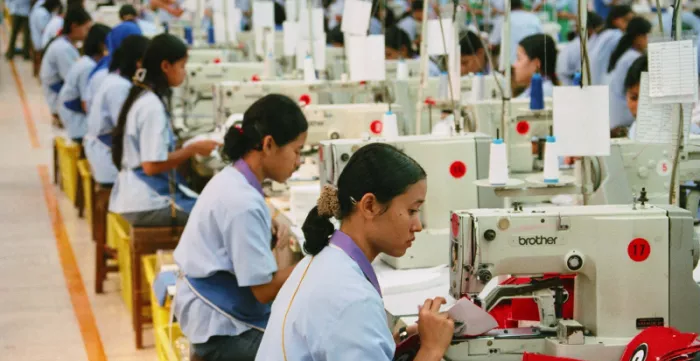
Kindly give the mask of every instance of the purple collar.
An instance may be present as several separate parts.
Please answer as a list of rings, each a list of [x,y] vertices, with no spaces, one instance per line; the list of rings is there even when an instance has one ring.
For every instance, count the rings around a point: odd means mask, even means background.
[[[336,246],[342,250],[352,259],[356,262],[367,279],[377,291],[381,298],[382,294],[376,274],[370,262],[362,251],[348,235],[338,230],[337,229],[331,237],[330,243]]]
[[[244,160],[240,159],[234,163],[234,168],[236,169],[243,175],[250,185],[254,187],[260,194],[264,196],[263,190],[261,184],[248,165]]]

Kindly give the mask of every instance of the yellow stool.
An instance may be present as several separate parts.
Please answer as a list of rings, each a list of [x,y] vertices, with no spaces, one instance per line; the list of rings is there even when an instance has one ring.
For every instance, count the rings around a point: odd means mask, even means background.
[[[165,306],[160,305],[154,292],[153,287],[157,273],[156,267],[157,257],[156,255],[148,255],[143,257],[142,257],[144,273],[149,287],[151,311],[153,324],[153,328],[155,335],[155,347],[158,352],[159,360],[167,360],[164,356],[166,352],[161,340],[158,336],[158,330],[169,327],[170,317],[170,309],[172,306],[172,302],[167,297]]]
[[[76,205],[78,184],[78,168],[77,163],[81,153],[81,145],[72,142],[68,142],[64,139],[60,137],[55,138],[58,161],[58,166],[61,188],[72,203]]]
[[[184,337],[178,323],[173,323],[172,328],[172,332],[170,325],[155,328],[156,336],[156,349],[159,361],[180,361],[181,359],[180,352],[177,347],[176,342],[179,338]],[[172,334],[172,339],[170,336]]]
[[[80,177],[80,187],[82,192],[80,193],[83,197],[84,211],[87,216],[88,224],[93,224],[93,208],[92,210],[93,200],[92,198],[94,185],[93,183],[90,165],[86,159],[78,160],[77,166]]]

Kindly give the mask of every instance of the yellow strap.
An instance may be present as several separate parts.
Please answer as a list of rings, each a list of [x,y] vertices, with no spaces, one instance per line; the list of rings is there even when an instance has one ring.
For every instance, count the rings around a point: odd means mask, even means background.
[[[296,288],[291,297],[290,301],[283,318],[282,329],[282,347],[283,357],[284,361],[287,361],[287,358],[285,344],[285,327],[288,314],[290,310],[292,304],[298,291],[314,258],[313,255],[306,267]]]

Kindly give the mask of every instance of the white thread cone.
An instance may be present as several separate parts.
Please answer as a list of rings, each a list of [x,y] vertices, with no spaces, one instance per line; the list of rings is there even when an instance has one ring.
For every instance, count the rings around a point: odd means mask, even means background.
[[[485,78],[480,72],[472,77],[472,84],[471,95],[472,101],[479,101],[484,99],[485,91]]]
[[[507,151],[506,145],[502,139],[494,139],[490,148],[489,171],[489,183],[493,185],[505,185],[508,180],[508,174]]]
[[[402,59],[400,59],[397,65],[396,75],[396,79],[399,80],[407,80],[409,77],[409,71],[407,63]]]
[[[312,57],[308,56],[304,59],[303,70],[304,68],[304,81],[308,83],[309,82],[313,82],[317,81],[313,62]]]
[[[553,136],[548,136],[546,141],[544,159],[544,182],[547,183],[554,184],[559,182],[559,158],[558,156],[556,138]]]
[[[395,113],[389,111],[384,114],[382,124],[382,136],[389,139],[396,138],[399,136],[398,127],[397,117]]]

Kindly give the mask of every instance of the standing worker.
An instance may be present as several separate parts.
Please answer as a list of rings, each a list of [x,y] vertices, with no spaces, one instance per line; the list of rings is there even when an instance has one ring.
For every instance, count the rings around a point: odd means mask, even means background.
[[[6,0],[6,6],[8,9],[11,16],[12,29],[8,47],[5,55],[8,60],[10,60],[14,57],[16,49],[16,41],[20,31],[22,32],[23,44],[22,54],[25,60],[30,60],[30,43],[31,41],[29,23],[29,16],[31,8],[30,0]]]

